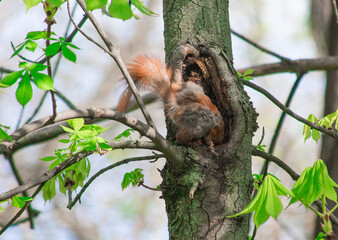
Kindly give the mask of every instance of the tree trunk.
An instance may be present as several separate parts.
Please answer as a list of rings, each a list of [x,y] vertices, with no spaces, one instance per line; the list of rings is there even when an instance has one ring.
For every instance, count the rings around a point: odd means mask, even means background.
[[[251,149],[253,133],[257,129],[256,120],[257,116],[248,97],[239,81],[233,68],[228,8],[228,1],[206,0],[189,1],[185,0],[163,0],[163,6],[165,49],[168,63],[173,69],[175,79],[180,78],[184,81],[192,80],[201,84],[207,94],[218,108],[225,120],[225,138],[223,144],[212,149],[205,144],[190,148],[183,146],[178,147],[185,160],[177,167],[168,162],[162,171],[163,183],[163,196],[166,206],[170,239],[237,239],[248,239],[249,221],[248,215],[235,218],[226,218],[229,216],[240,211],[249,203],[252,189],[251,162]],[[168,121],[168,139],[175,144],[175,127]]]
[[[334,56],[338,56],[338,26],[334,12],[331,5],[330,0],[312,0],[312,22],[317,46],[323,55]],[[326,164],[330,175],[333,180],[338,184],[338,147],[337,140],[329,136],[323,135],[323,139],[321,149],[321,157]],[[324,107],[324,116],[334,112],[338,109],[338,71],[327,71],[326,76],[326,85]],[[315,235],[317,237],[318,232],[322,231],[318,220]],[[336,235],[338,234],[338,227],[333,225],[333,230]],[[330,210],[336,204],[329,203]],[[337,215],[338,211],[337,209],[333,214]]]

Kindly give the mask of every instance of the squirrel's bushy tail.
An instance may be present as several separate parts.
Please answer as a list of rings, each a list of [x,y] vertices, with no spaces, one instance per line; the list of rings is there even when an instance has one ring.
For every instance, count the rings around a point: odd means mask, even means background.
[[[158,95],[162,99],[166,99],[170,93],[170,81],[172,73],[170,69],[163,64],[159,59],[151,57],[144,55],[140,55],[134,59],[133,63],[128,64],[128,71],[136,86],[140,90],[144,89],[148,89],[152,91]],[[122,94],[119,101],[118,108],[119,111],[124,112],[126,111],[132,97],[132,93],[129,87],[127,87]]]

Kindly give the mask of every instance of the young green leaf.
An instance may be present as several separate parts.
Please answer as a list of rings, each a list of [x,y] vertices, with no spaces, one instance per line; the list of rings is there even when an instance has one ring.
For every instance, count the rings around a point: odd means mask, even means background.
[[[20,199],[18,195],[15,195],[12,199],[12,206],[18,208],[20,208],[24,207],[25,203],[25,201],[24,201],[21,199]]]
[[[129,137],[134,130],[132,129],[126,129],[125,131],[120,134],[116,137],[113,139],[117,141],[118,140],[122,138],[123,137]]]
[[[65,44],[61,44],[62,53],[65,58],[75,63],[76,61],[76,54],[67,47],[66,46]]]
[[[149,16],[155,15],[155,13],[150,10],[143,5],[139,0],[131,0],[132,4],[142,13]]]
[[[26,40],[25,49],[29,51],[34,52],[38,46],[39,45],[35,42],[31,40],[28,40],[27,42]]]
[[[243,76],[247,76],[253,74],[254,70],[255,69],[248,69],[243,75]]]
[[[39,63],[35,63],[30,65],[27,67],[27,70],[31,71],[29,72],[33,72],[44,71],[47,67],[48,66]]]
[[[106,6],[106,5],[108,1],[106,0],[85,0],[86,6],[87,6],[87,10],[92,10],[99,9],[105,6]]]
[[[0,125],[0,141],[8,139],[8,140],[13,141],[13,140],[1,127]]]
[[[127,0],[112,0],[110,6],[109,4],[108,10],[111,16],[116,18],[121,19],[124,21],[129,19],[132,18],[133,14],[129,4]]]
[[[51,179],[47,182],[46,182],[42,188],[43,193],[43,197],[45,201],[45,202],[52,199],[56,195],[55,188],[56,177],[54,177]]]
[[[27,69],[29,67],[29,63],[27,62],[20,62],[19,64],[19,68]]]
[[[315,201],[323,197],[324,196],[328,198],[337,203],[337,194],[335,191],[334,187],[338,187],[338,186],[329,176],[327,168],[324,162],[320,158],[314,163],[313,167],[307,167],[296,182],[291,191],[294,193],[294,197],[290,201],[289,205],[297,201],[301,201],[305,206],[309,206]]]
[[[8,74],[2,79],[0,83],[1,85],[0,87],[8,87],[14,84],[22,75],[24,71],[25,70],[22,70],[14,72]]]
[[[77,118],[73,119],[67,120],[67,122],[75,131],[79,131],[84,125],[84,119],[82,118]]]
[[[51,56],[56,54],[60,50],[61,44],[60,42],[55,42],[55,43],[48,45],[46,49],[45,50],[46,56]]]
[[[283,209],[283,206],[278,196],[281,195],[285,196],[288,195],[293,196],[292,192],[283,186],[277,178],[271,175],[267,175],[261,185],[256,196],[241,212],[236,214],[228,217],[234,217],[255,211],[253,220],[257,228],[262,224],[271,216],[276,219],[279,215]]]
[[[23,107],[31,100],[32,96],[32,87],[30,82],[30,78],[28,72],[26,71],[19,84],[18,88],[16,92],[16,97],[18,101]]]
[[[24,1],[26,5],[26,11],[27,11],[31,8],[35,6],[41,2],[43,1],[39,0],[24,0]]]
[[[26,39],[37,40],[42,39],[46,39],[47,37],[47,32],[45,31],[33,31],[28,33],[27,34]]]
[[[58,157],[54,156],[46,156],[48,157],[40,158],[40,160],[45,161],[52,161],[56,159]]]
[[[124,190],[126,188],[130,185],[130,183],[134,186],[135,186],[143,180],[144,176],[142,173],[143,169],[137,168],[133,171],[125,173],[122,183],[121,182],[122,190]]]
[[[46,91],[50,90],[54,90],[53,79],[48,75],[32,71],[31,74],[34,82],[37,87],[43,90],[47,90]]]
[[[47,0],[47,2],[57,7],[59,7],[66,1],[62,0]]]
[[[317,144],[318,142],[318,141],[320,138],[320,134],[318,130],[314,129],[312,129],[312,138],[315,142],[316,141]]]

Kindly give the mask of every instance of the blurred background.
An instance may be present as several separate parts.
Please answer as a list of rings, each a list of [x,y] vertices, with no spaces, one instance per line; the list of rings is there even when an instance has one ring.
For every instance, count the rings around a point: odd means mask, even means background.
[[[55,239],[76,240],[98,239],[129,240],[135,239],[146,240],[152,239],[161,240],[168,239],[167,222],[164,201],[159,198],[160,194],[143,188],[130,187],[122,192],[121,183],[124,173],[139,168],[144,169],[145,184],[155,187],[162,182],[158,170],[163,167],[165,160],[161,159],[154,163],[142,162],[132,163],[107,172],[99,177],[83,195],[81,203],[76,205],[71,211],[67,209],[67,198],[60,193],[50,202],[45,203],[40,194],[31,205],[42,213],[35,219],[36,227],[33,231],[27,223],[9,228],[0,239],[12,240]],[[318,56],[311,29],[309,0],[246,0],[230,1],[230,21],[232,29],[273,51],[290,59],[313,58]],[[55,88],[61,92],[78,108],[100,107],[105,108],[115,107],[122,89],[117,82],[122,76],[111,58],[78,33],[72,42],[82,50],[75,50],[77,57],[77,64],[62,59],[54,80]],[[156,13],[158,17],[150,17],[140,14],[140,20],[130,20],[125,22],[104,16],[99,9],[94,12],[100,23],[111,39],[120,49],[123,59],[127,62],[140,53],[156,56],[164,60],[162,1],[154,0],[146,0],[145,5]],[[18,70],[19,57],[9,59],[13,52],[10,42],[16,46],[25,40],[27,32],[45,30],[44,13],[41,6],[34,7],[27,12],[23,0],[3,0],[0,4],[0,66],[12,70]],[[298,173],[319,158],[320,145],[309,139],[305,144],[302,135],[303,125],[287,116],[274,153],[292,167]],[[256,239],[310,239],[314,225],[314,215],[301,206],[293,205],[280,215],[277,222],[271,218],[258,231]],[[305,118],[312,112],[318,117],[322,117],[325,82],[325,75],[320,72],[312,72],[303,77],[290,108]],[[28,180],[44,172],[48,166],[38,158],[53,155],[54,149],[67,147],[54,139],[45,143],[28,147],[19,151],[14,155],[14,159],[24,179]],[[261,94],[246,88],[259,115],[258,119],[259,127],[253,143],[257,144],[261,138],[263,126],[265,130],[263,144],[268,145],[278,121],[281,111]],[[256,49],[232,35],[232,43],[235,68],[239,69],[265,63],[278,62],[279,60]],[[11,127],[9,134],[16,129],[22,108],[15,98],[16,86],[6,89],[1,89],[0,98],[0,124]],[[289,73],[284,73],[255,78],[255,83],[263,87],[281,101],[285,101],[297,75]],[[152,154],[146,151],[115,150],[101,157],[96,155],[90,156],[92,168],[91,175],[108,165],[128,157]],[[0,161],[0,193],[17,186],[7,161],[2,155]],[[26,106],[20,126],[30,117],[45,93],[33,86],[33,99]],[[68,19],[66,5],[55,16],[57,24],[52,26],[52,30],[59,36],[64,35]],[[160,132],[166,136],[164,117],[160,104],[156,103],[148,106]],[[118,124],[106,121],[99,125],[111,128],[103,136],[109,141],[127,128]],[[279,177],[284,185],[290,188],[293,184],[292,179],[272,163],[268,171]],[[0,214],[0,225],[4,225],[18,210],[4,204],[6,210]],[[35,120],[51,114],[51,102],[49,94]],[[83,30],[98,41],[100,41],[89,21],[84,24]],[[262,159],[253,158],[253,173],[259,173],[263,163]],[[57,99],[58,111],[69,110],[68,106],[60,99]],[[26,51],[23,55],[31,59],[36,59],[43,53],[38,51],[32,55]],[[74,17],[77,23],[82,17],[83,11],[78,6]],[[144,121],[142,115],[136,111],[130,114]],[[131,139],[139,139],[138,134],[132,134]],[[288,201],[284,199],[285,207]]]

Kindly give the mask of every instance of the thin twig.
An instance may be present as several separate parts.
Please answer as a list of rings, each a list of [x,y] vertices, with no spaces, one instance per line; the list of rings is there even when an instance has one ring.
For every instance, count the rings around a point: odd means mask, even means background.
[[[279,108],[287,114],[297,120],[319,131],[336,139],[338,139],[338,134],[325,128],[318,126],[318,125],[307,120],[295,113],[288,108],[286,107],[274,97],[274,96],[264,89],[253,83],[245,80],[241,80],[242,83],[247,86],[261,93],[265,96]]]
[[[70,204],[68,204],[67,208],[71,209],[76,203],[76,202],[80,200],[81,197],[86,190],[93,181],[98,177],[104,173],[112,169],[121,165],[126,164],[130,162],[148,160],[157,159],[165,156],[162,154],[158,154],[156,155],[155,155],[140,157],[127,158],[116,163],[110,165],[102,169],[93,175],[84,185],[81,190]]]
[[[119,49],[115,47],[100,26],[98,22],[90,10],[87,10],[86,7],[85,2],[82,0],[77,0],[77,1],[90,20],[108,49],[108,53],[115,61],[122,73],[136,100],[140,107],[140,109],[146,120],[149,125],[156,130],[156,127],[150,115],[145,106],[134,82],[130,76],[124,63],[119,52]],[[86,38],[91,41],[95,44],[99,46],[101,45],[94,41],[89,38]],[[71,16],[69,10],[69,5],[67,1],[68,14],[71,19]],[[74,25],[74,21],[72,21],[73,23]]]
[[[291,59],[282,56],[258,44],[244,36],[245,35],[240,34],[232,29],[231,28],[231,32],[236,36],[246,42],[250,44],[256,48],[266,53],[282,60],[282,61],[289,62],[290,60]]]
[[[277,125],[270,143],[268,153],[273,154],[274,149],[280,132],[285,118],[286,117],[286,113],[283,111],[281,114]],[[289,108],[290,105],[293,97],[300,82],[304,75],[304,73],[302,73],[298,75],[291,89],[286,102],[285,105],[286,108]],[[267,160],[265,160],[261,173],[261,175],[262,173],[265,177],[268,171],[269,161]]]
[[[14,161],[13,156],[14,155],[8,155],[7,158],[9,162],[13,173],[19,185],[23,185],[24,183],[18,170]],[[27,213],[28,211],[28,217],[30,224],[30,228],[33,229],[34,229],[34,217],[33,210],[31,206],[28,206]],[[24,191],[22,192],[23,196],[27,197],[29,196],[27,192],[28,191]]]
[[[13,218],[2,228],[0,230],[0,235],[1,237],[2,233],[6,231],[8,227],[9,227],[14,223],[17,218],[21,216],[21,215],[25,210],[27,207],[28,206],[30,205],[31,201],[28,201]],[[35,191],[31,197],[34,199],[38,193],[39,193],[42,188],[44,184],[45,183],[41,183],[37,189]]]
[[[16,126],[16,130],[19,128],[23,117],[24,109],[26,108],[22,107],[18,121]]]
[[[163,192],[165,190],[161,189],[150,187],[144,184],[144,181],[140,181],[142,182],[138,182],[140,183],[137,185],[142,186],[145,188],[150,190],[155,191]]]
[[[52,115],[49,120],[45,123],[45,125],[49,125],[49,124],[53,123],[53,122],[57,115],[57,110],[55,94],[54,90],[50,90],[51,97],[52,103]],[[47,21],[47,34],[46,45],[46,49],[50,44],[50,38],[49,40],[51,33],[51,26],[53,23]],[[46,56],[47,64],[47,71],[50,78],[53,78],[51,65],[50,60],[50,56]]]

